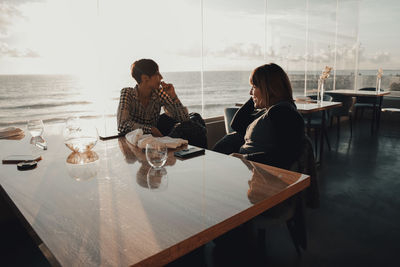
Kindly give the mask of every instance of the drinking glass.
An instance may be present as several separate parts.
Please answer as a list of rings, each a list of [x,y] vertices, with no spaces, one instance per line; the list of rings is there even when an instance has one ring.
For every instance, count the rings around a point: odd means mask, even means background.
[[[39,120],[29,120],[27,123],[27,128],[30,133],[32,136],[33,137],[37,137],[42,135],[44,129],[44,125],[42,120],[38,119]]]
[[[78,118],[74,117],[68,119],[63,135],[64,135],[64,144],[74,152],[83,153],[92,149],[96,144],[98,139],[98,135],[97,128],[88,122],[83,123]]]
[[[153,142],[146,144],[146,158],[148,162],[153,168],[158,169],[162,168],[162,166],[166,163],[168,150],[165,144],[158,142]]]

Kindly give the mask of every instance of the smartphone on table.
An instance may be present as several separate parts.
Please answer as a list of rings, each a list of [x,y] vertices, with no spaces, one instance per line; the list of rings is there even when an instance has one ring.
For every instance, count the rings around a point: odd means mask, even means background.
[[[194,157],[196,156],[205,154],[205,149],[196,147],[191,147],[189,148],[174,152],[174,154],[176,157],[184,159]]]

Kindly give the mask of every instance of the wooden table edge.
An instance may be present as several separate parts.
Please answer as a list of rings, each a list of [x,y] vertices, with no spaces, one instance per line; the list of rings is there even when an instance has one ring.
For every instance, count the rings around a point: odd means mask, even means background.
[[[290,186],[285,190],[280,192],[274,196],[258,203],[239,213],[195,235],[165,250],[151,256],[131,266],[161,266],[171,262],[220,236],[240,225],[250,220],[287,199],[302,191],[310,186],[310,176],[303,174],[300,178],[302,180]]]

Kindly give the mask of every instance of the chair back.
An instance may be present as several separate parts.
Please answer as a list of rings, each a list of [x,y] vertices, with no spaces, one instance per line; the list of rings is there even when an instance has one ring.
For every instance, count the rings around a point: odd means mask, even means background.
[[[310,114],[303,115],[304,119],[306,124],[309,118],[311,119],[311,124],[314,126],[322,124],[322,116],[323,112],[321,111],[317,112],[314,112]],[[329,95],[324,93],[323,100],[328,102],[332,101],[332,97]],[[325,113],[325,120],[328,121],[330,120],[330,115],[331,117],[330,110],[327,110]],[[309,95],[310,99],[315,100],[317,100],[317,95]]]
[[[238,110],[240,108],[236,107],[229,107],[224,109],[224,120],[226,132],[228,134],[234,132],[234,131],[231,126],[231,122],[233,118],[233,117]]]
[[[294,162],[290,168],[290,170],[301,173],[305,174],[310,175],[310,186],[306,190],[305,197],[306,201],[306,205],[311,208],[318,208],[320,204],[319,184],[316,169],[314,154],[311,139],[306,135],[303,140],[302,151],[298,159]]]
[[[363,87],[365,88],[361,88],[358,90],[363,91],[376,91],[376,88],[374,87]],[[380,90],[383,91],[383,89]]]
[[[357,96],[356,99],[356,103],[367,104],[376,104],[377,98],[373,97],[361,96]],[[376,88],[374,87],[365,87],[358,90],[363,91],[376,91]],[[384,91],[382,88],[381,91]]]
[[[323,97],[323,101],[332,101],[332,97],[330,95],[326,94],[324,94]],[[317,100],[317,95],[310,95],[310,97],[309,95],[310,99],[315,100]]]
[[[349,116],[350,113],[354,104],[354,102],[353,97],[339,94],[333,94],[332,97],[332,101],[337,102],[341,102],[342,104],[342,106],[335,108],[331,110],[331,116]]]

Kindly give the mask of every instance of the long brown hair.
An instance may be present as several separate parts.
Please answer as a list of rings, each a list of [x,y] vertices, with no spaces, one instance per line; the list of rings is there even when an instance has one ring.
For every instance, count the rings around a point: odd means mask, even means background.
[[[250,84],[260,89],[262,94],[263,98],[267,107],[271,106],[281,101],[293,101],[293,94],[291,84],[287,75],[283,69],[278,65],[273,63],[269,63],[258,67],[254,69],[250,77]]]

